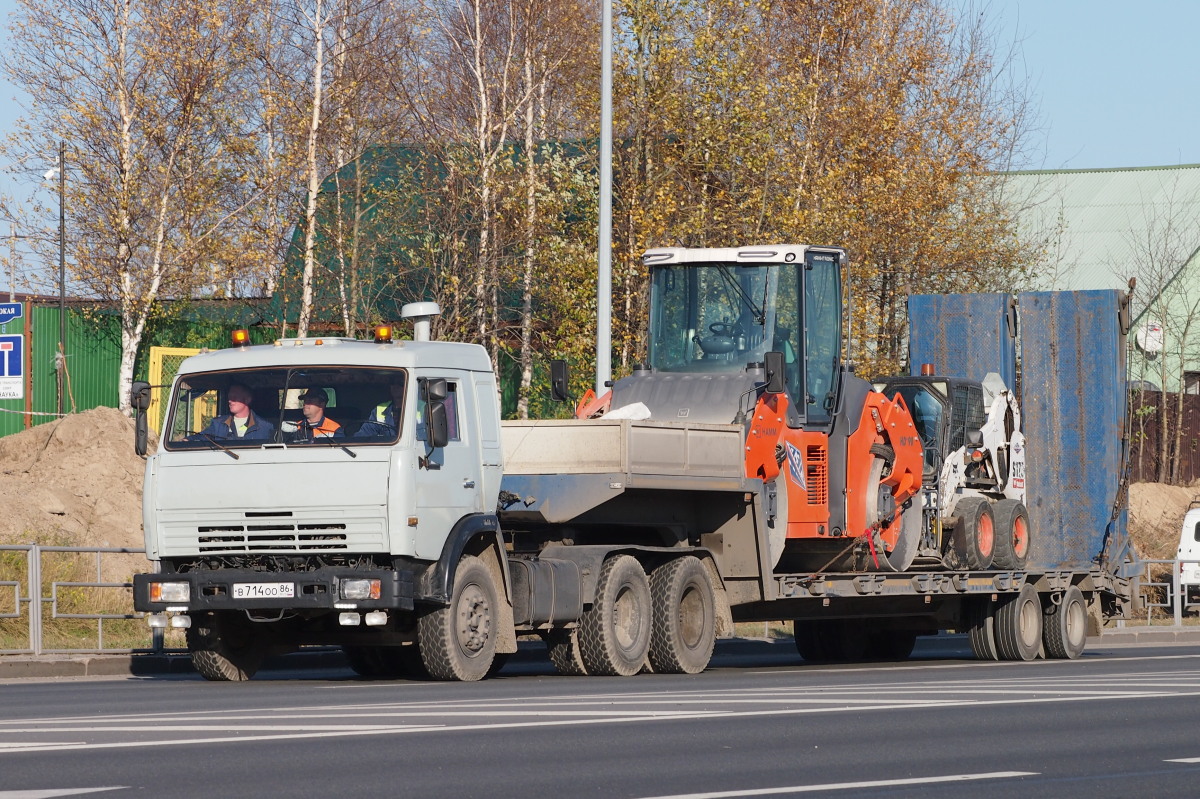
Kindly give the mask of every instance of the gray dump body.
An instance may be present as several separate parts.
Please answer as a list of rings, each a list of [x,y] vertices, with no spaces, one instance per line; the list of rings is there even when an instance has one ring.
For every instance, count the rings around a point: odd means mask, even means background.
[[[631,489],[672,489],[681,491],[758,492],[762,481],[746,479],[743,474],[745,429],[739,425],[699,424],[622,420],[546,420],[504,422],[502,428],[504,467],[500,515],[502,522],[559,524],[572,522]]]

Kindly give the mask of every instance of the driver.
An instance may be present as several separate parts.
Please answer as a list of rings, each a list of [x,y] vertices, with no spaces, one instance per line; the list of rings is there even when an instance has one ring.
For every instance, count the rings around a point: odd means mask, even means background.
[[[216,438],[256,440],[271,438],[275,429],[272,423],[252,412],[253,392],[242,383],[231,383],[226,393],[229,415],[214,418],[200,434]]]

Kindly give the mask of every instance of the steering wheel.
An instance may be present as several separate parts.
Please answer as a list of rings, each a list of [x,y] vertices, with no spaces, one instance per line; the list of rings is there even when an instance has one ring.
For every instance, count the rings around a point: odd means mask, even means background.
[[[734,327],[730,323],[722,322],[714,322],[709,325],[709,330],[713,335],[721,337],[733,337]]]

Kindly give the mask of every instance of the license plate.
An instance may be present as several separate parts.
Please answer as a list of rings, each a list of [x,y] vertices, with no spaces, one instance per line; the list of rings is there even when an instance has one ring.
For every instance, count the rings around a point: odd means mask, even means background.
[[[267,583],[241,583],[233,584],[233,598],[238,599],[262,599],[295,598],[295,584],[283,582],[277,583]]]

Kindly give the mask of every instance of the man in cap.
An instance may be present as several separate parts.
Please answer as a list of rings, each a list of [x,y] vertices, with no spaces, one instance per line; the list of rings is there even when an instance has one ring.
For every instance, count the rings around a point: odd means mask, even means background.
[[[303,419],[297,423],[297,429],[305,439],[311,441],[318,438],[343,438],[345,434],[339,423],[326,417],[324,413],[328,400],[328,395],[324,389],[316,388],[310,388],[300,396],[300,400],[303,404],[302,409]]]

